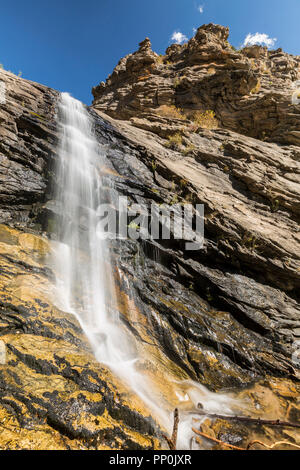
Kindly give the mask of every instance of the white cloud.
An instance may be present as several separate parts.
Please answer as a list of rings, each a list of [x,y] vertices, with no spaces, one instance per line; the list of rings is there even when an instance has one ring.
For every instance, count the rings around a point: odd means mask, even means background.
[[[177,44],[181,44],[189,39],[183,34],[179,31],[175,31],[171,37],[171,40],[175,42]]]
[[[204,11],[204,5],[199,5],[197,8],[200,13],[202,14]]]
[[[257,44],[261,45],[265,45],[268,47],[274,47],[276,40],[277,42],[277,38],[270,38],[267,34],[261,33],[257,33],[253,34],[249,33],[246,37],[244,41],[243,46],[251,46]]]

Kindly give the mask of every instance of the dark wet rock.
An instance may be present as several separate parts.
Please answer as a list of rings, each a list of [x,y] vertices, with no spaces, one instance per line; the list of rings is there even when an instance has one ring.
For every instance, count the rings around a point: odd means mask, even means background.
[[[0,106],[0,222],[9,222],[30,223],[30,213],[33,209],[35,204],[45,200],[47,192],[47,183],[57,140],[55,125],[56,104],[58,92],[38,84],[24,80],[4,70],[0,70],[0,81],[4,84],[5,100]]]
[[[292,348],[299,326],[299,311],[298,295],[299,277],[298,208],[297,186],[281,185],[280,205],[274,209],[268,195],[276,191],[275,187],[280,167],[291,168],[297,173],[297,164],[292,157],[294,149],[260,142],[226,131],[204,131],[193,138],[196,148],[193,156],[187,157],[165,149],[161,139],[136,129],[132,133],[130,124],[109,120],[121,132],[119,144],[107,150],[112,167],[125,178],[115,177],[115,187],[132,201],[149,207],[153,199],[160,203],[173,201],[175,195],[180,202],[193,201],[204,203],[206,213],[204,249],[197,251],[185,251],[183,241],[176,240],[144,241],[138,246],[138,242],[120,242],[115,247],[116,261],[126,277],[130,278],[131,292],[141,313],[149,322],[148,341],[153,341],[173,361],[180,365],[190,378],[198,380],[214,389],[244,384],[266,374],[277,376],[294,376],[296,372],[291,358]],[[114,139],[115,131],[106,128],[104,133],[100,120],[97,129],[99,140],[105,144]],[[174,183],[171,190],[159,185],[157,175]],[[264,184],[257,185],[260,170],[264,176]],[[220,362],[221,366],[211,367],[213,360]],[[242,168],[237,170],[241,158],[245,161]],[[155,175],[151,169],[155,160]],[[130,149],[124,137],[130,140]],[[229,171],[224,171],[224,166],[228,166]],[[162,321],[157,322],[157,314]]]

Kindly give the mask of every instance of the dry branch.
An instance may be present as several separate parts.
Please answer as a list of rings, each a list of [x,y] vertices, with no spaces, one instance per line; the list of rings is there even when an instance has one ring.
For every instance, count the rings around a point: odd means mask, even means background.
[[[218,444],[229,448],[233,450],[243,451],[248,450],[255,444],[258,444],[268,449],[269,450],[271,450],[280,445],[285,445],[294,447],[300,450],[300,446],[291,442],[287,441],[279,441],[269,445],[258,440],[251,441],[247,446],[247,448],[243,448],[235,446],[215,438],[208,435],[194,428],[192,428],[193,432],[202,437]],[[201,441],[197,436],[195,441],[201,444]]]
[[[288,422],[277,420],[266,420],[258,418],[245,417],[237,416],[230,416],[215,414],[210,414],[202,410],[198,410],[197,412],[192,412],[192,414],[196,414],[210,418],[215,419],[221,419],[229,421],[236,421],[263,425],[274,426],[291,427],[296,428],[300,428],[300,424],[299,424]]]
[[[235,446],[222,441],[218,439],[212,437],[194,428],[192,428],[193,432],[194,432],[202,437],[212,441],[216,443],[230,448],[234,450],[244,451],[246,449]],[[196,437],[196,440],[200,445],[201,443],[200,439]]]
[[[173,430],[171,440],[168,436],[164,435],[163,436],[166,440],[169,446],[170,450],[176,450],[177,442],[178,429],[179,419],[179,415],[177,407],[174,411],[174,419]]]
[[[248,445],[246,450],[249,450],[254,444],[258,444],[270,450],[278,446],[279,445],[285,445],[292,446],[296,448],[300,449],[300,446],[291,442],[285,441],[278,441],[271,445],[266,444],[258,440],[251,441]]]

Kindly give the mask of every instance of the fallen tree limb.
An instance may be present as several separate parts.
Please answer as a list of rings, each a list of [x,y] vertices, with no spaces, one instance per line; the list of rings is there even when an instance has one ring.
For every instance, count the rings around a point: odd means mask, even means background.
[[[246,449],[235,446],[227,443],[218,439],[212,437],[194,428],[192,428],[193,432],[194,432],[198,435],[209,440],[221,445],[225,446],[234,450],[244,451]],[[201,444],[201,440],[197,437],[196,438],[196,443],[197,441],[200,445]]]
[[[250,450],[250,449],[254,444],[258,444],[270,450],[278,446],[279,445],[285,445],[292,446],[296,448],[300,449],[300,446],[291,442],[285,441],[278,441],[271,445],[266,444],[258,440],[251,441],[248,445],[246,450]]]
[[[288,441],[280,441],[276,442],[273,444],[269,445],[258,440],[251,441],[248,445],[246,449],[232,445],[218,439],[212,437],[194,428],[191,429],[198,435],[211,441],[221,445],[225,446],[234,450],[244,451],[246,450],[250,450],[251,448],[254,444],[258,444],[268,449],[269,450],[271,450],[280,445],[285,445],[294,447],[298,449],[300,449],[300,445],[298,445]],[[195,441],[201,444],[201,441],[197,436]]]
[[[202,410],[198,410],[195,412],[191,412],[191,414],[196,414],[210,418],[215,419],[221,419],[229,421],[236,421],[256,424],[272,426],[280,426],[285,427],[300,428],[300,424],[299,424],[288,422],[277,420],[268,420],[257,418],[246,417],[240,416],[230,416],[215,414],[211,414],[206,412]]]

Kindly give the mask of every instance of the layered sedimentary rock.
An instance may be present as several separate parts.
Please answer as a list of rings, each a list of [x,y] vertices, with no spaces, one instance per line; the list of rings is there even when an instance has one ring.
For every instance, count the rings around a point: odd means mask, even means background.
[[[91,111],[98,140],[110,163],[104,170],[111,183],[102,191],[116,191],[117,195],[127,196],[129,205],[139,203],[149,208],[153,200],[159,204],[200,203],[205,207],[205,242],[202,251],[185,251],[185,240],[113,241],[112,248],[116,288],[121,319],[141,353],[137,367],[151,382],[170,409],[178,405],[177,390],[184,392],[192,379],[217,392],[225,390],[241,400],[249,415],[299,421],[299,365],[292,355],[300,335],[299,281],[300,263],[299,225],[300,153],[299,142],[299,105],[292,105],[293,84],[299,77],[299,58],[278,51],[271,51],[255,46],[237,53],[227,44],[228,29],[215,25],[205,25],[186,46],[172,45],[162,59],[153,52],[148,39],[141,43],[139,51],[122,59],[110,78],[93,91],[95,99]],[[55,117],[58,95],[56,91],[0,71],[0,80],[5,84],[6,101],[0,105],[1,213],[0,240],[1,283],[0,348],[0,380],[1,448],[57,448],[61,449],[154,448],[164,446],[160,431],[146,408],[114,374],[95,360],[80,326],[74,316],[55,307],[51,299],[55,276],[50,264],[53,229],[58,210],[51,190],[55,176],[56,145],[58,137]],[[269,443],[283,438],[299,442],[299,432],[259,429],[218,421],[210,425],[216,438],[244,446],[255,436]],[[194,128],[192,112],[213,110],[219,123],[216,129]],[[175,105],[183,110],[186,119],[162,116],[159,111],[161,105]],[[169,146],[169,137],[181,133],[175,146]]]
[[[171,45],[162,58],[153,52],[148,38],[142,42],[138,51],[122,59],[107,80],[93,89],[94,100],[93,104],[94,108],[105,112],[111,116],[120,119],[132,119],[138,127],[141,123],[135,118],[142,118],[150,123],[154,121],[159,107],[163,105],[174,105],[184,110],[187,115],[196,110],[204,111],[209,109],[215,112],[221,127],[267,141],[299,145],[300,141],[300,122],[299,109],[291,106],[291,97],[294,91],[293,84],[300,76],[300,57],[285,53],[280,49],[269,51],[266,47],[254,46],[245,48],[240,51],[233,50],[228,41],[229,29],[222,26],[210,24],[200,27],[194,37],[184,45]]]
[[[155,426],[144,406],[108,369],[97,362],[75,316],[54,307],[51,301],[51,291],[54,287],[51,272],[45,265],[50,252],[49,242],[43,237],[16,230],[0,224],[0,262],[1,276],[0,289],[1,293],[0,308],[0,340],[3,351],[0,369],[0,449],[108,449],[112,448],[149,449],[159,445],[154,437]]]
[[[299,375],[299,365],[294,356],[300,331],[299,288],[300,256],[299,231],[300,155],[299,150],[300,106],[292,101],[299,77],[299,57],[257,46],[235,51],[227,41],[229,29],[216,25],[203,25],[186,45],[171,45],[162,58],[152,51],[149,38],[142,42],[138,51],[122,59],[107,80],[93,89],[93,109],[106,120],[125,137],[126,158],[114,154],[111,160],[115,168],[124,176],[124,159],[132,168],[137,183],[126,181],[125,195],[131,192],[132,201],[148,203],[153,199],[159,203],[202,203],[205,207],[205,248],[198,252],[185,252],[182,243],[160,241],[156,247],[147,246],[138,277],[132,276],[132,284],[147,307],[147,318],[153,318],[150,337],[156,339],[158,349],[163,351],[192,378],[215,390],[248,384],[262,376],[288,376],[297,382]],[[214,111],[217,122],[214,130],[194,125],[193,113]],[[286,401],[285,417],[289,406]]]
[[[1,157],[0,166],[1,177],[0,184],[0,221],[25,221],[32,212],[36,204],[45,200],[49,178],[49,172],[55,151],[56,140],[55,125],[56,100],[59,93],[36,83],[26,81],[4,70],[0,70],[1,91],[0,118],[0,153]]]
[[[299,285],[299,238],[297,216],[289,207],[272,207],[272,202],[262,193],[276,183],[271,178],[259,186],[258,181],[268,170],[272,175],[282,160],[294,167],[294,161],[275,145],[263,143],[225,131],[205,131],[193,137],[196,149],[192,156],[186,156],[163,147],[163,140],[144,131],[131,128],[127,123],[112,121],[114,127],[119,127],[127,140],[125,147],[115,148],[115,137],[107,128],[104,135],[100,124],[99,140],[108,141],[107,156],[120,176],[110,175],[120,194],[128,196],[130,204],[138,203],[148,207],[154,199],[158,204],[192,201],[205,204],[205,249],[197,251],[185,251],[184,242],[179,240],[144,241],[144,247],[129,241],[116,248],[120,267],[131,276],[130,287],[136,291],[136,299],[148,321],[152,340],[156,337],[157,347],[185,370],[190,378],[199,379],[211,388],[218,389],[234,383],[241,384],[267,372],[290,375],[295,373],[290,357],[293,343],[299,336],[299,306],[296,299]],[[263,163],[255,159],[248,164],[248,157],[264,153]],[[211,368],[211,357],[221,359],[220,367]],[[296,203],[298,186],[294,185],[294,197]],[[231,154],[221,147],[234,149]],[[125,256],[125,245],[128,251]]]
[[[144,449],[159,448],[156,425],[142,402],[105,367],[97,362],[79,324],[74,315],[60,310],[54,306],[54,275],[50,261],[53,251],[49,242],[51,227],[47,202],[50,197],[54,177],[57,136],[55,117],[58,92],[0,70],[0,81],[5,84],[5,102],[0,105],[1,217],[0,236],[0,449]]]

